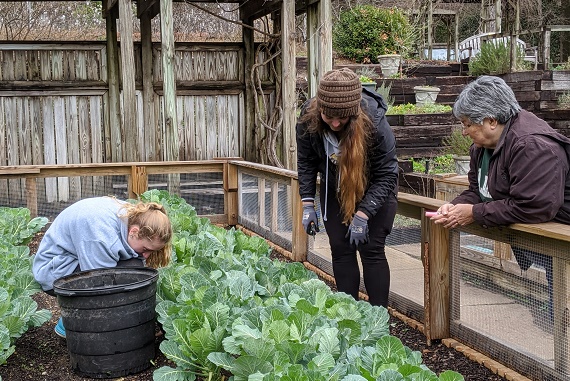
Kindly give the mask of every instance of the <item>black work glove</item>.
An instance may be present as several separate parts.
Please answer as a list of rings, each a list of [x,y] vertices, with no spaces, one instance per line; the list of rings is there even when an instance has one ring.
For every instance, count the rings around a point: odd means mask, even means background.
[[[354,215],[352,222],[349,227],[348,231],[345,238],[349,238],[351,244],[357,245],[367,243],[369,238],[368,233],[368,220],[365,219],[357,215]]]
[[[302,223],[307,234],[315,236],[317,231],[319,233],[318,218],[314,206],[308,204],[303,206]]]

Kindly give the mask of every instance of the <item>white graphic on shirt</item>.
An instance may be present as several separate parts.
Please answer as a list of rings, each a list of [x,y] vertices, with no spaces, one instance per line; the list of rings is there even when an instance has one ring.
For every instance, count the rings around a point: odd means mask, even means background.
[[[485,175],[484,178],[483,184],[480,184],[479,187],[479,191],[482,197],[490,199],[492,199],[492,197],[489,192],[488,187],[488,175]],[[479,180],[481,177],[481,169],[479,169],[479,175],[478,173]]]

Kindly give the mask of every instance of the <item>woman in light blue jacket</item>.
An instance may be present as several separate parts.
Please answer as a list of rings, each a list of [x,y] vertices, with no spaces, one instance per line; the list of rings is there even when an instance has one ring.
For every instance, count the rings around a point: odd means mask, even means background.
[[[145,203],[141,202],[133,204],[108,197],[98,197],[80,200],[62,211],[54,220],[41,241],[34,259],[32,269],[34,277],[46,293],[54,296],[53,285],[55,280],[79,271],[122,266],[141,266],[159,267],[167,265],[170,259],[170,244],[172,229],[170,221],[163,206],[154,202]],[[56,327],[56,334],[66,337],[61,318]]]

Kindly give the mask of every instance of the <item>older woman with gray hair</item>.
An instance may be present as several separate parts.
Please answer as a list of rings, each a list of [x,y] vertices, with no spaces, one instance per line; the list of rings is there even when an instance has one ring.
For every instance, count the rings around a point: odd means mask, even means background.
[[[469,136],[473,141],[470,152],[469,188],[450,202],[441,206],[432,220],[449,228],[475,223],[488,227],[506,225],[514,223],[538,223],[550,221],[570,224],[570,140],[553,129],[543,120],[520,107],[511,88],[500,77],[482,76],[466,86],[459,96],[453,108],[453,112],[463,125],[463,134]],[[522,270],[526,270],[534,263],[546,268],[550,291],[552,294],[552,257],[518,248],[515,242],[511,242],[515,256]]]

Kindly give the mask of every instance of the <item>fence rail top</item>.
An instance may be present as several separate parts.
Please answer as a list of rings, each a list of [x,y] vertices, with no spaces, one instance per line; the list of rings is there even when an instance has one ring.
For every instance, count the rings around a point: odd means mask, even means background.
[[[231,160],[229,163],[236,166],[262,172],[269,173],[291,179],[297,179],[297,173],[298,172],[282,168],[279,168],[272,166],[239,160]]]
[[[534,235],[546,237],[563,241],[570,242],[570,226],[555,222],[545,222],[547,223],[529,224],[518,223],[499,228],[506,232],[509,230],[528,233]],[[445,203],[444,201],[422,196],[404,193],[398,193],[398,200],[406,204],[431,210],[436,210],[441,205]]]
[[[291,170],[245,161],[235,158],[218,158],[213,160],[187,161],[141,162],[107,163],[74,164],[60,165],[38,165],[0,166],[0,178],[8,178],[45,177],[116,174],[130,175],[135,167],[146,167],[146,174],[167,173],[183,173],[222,172],[225,162],[259,175],[277,178],[286,181],[297,178],[297,172]],[[510,230],[570,242],[570,226],[554,222],[536,224],[514,224],[500,228],[505,231]],[[398,197],[399,201],[414,208],[422,208],[430,210],[435,210],[445,202],[443,201],[427,197],[399,192]]]
[[[219,172],[223,171],[223,166],[228,160],[202,160],[198,161],[177,161],[143,162],[105,163],[73,164],[57,165],[32,165],[10,166],[0,166],[0,178],[31,177],[46,177],[87,175],[94,174],[100,175],[109,174],[130,174],[133,167],[145,167],[148,174],[165,173],[176,173]]]

